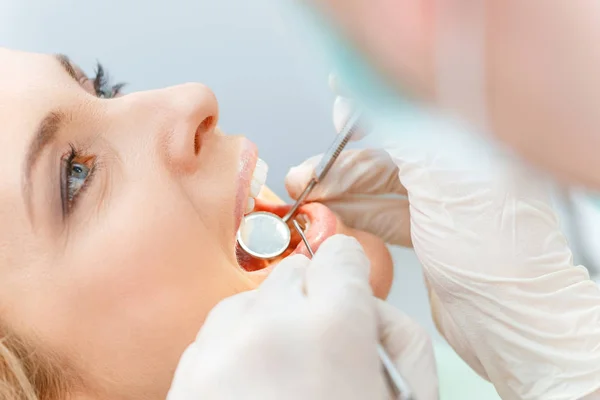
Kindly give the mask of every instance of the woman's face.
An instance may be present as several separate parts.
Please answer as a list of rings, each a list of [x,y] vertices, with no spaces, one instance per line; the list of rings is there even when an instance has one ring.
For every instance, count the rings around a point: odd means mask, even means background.
[[[182,351],[194,338],[209,310],[223,298],[256,287],[273,266],[255,272],[241,268],[236,257],[235,233],[246,208],[257,155],[256,147],[242,136],[225,136],[217,130],[218,104],[211,90],[197,83],[112,98],[99,98],[91,82],[64,58],[0,49],[0,302],[3,322],[11,331],[56,356],[81,376],[82,392],[110,398],[128,397],[153,398],[164,397]],[[377,295],[386,296],[391,280],[391,261],[382,243],[365,233],[351,231],[335,221],[333,230],[353,234],[362,241],[373,263],[373,283]]]

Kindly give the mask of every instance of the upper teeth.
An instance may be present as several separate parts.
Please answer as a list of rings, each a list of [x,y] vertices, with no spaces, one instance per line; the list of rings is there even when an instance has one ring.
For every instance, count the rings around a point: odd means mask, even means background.
[[[250,212],[254,209],[255,203],[254,199],[258,196],[260,192],[266,181],[268,169],[268,165],[261,159],[258,159],[251,180],[249,198],[247,202],[246,213]]]
[[[252,176],[250,188],[250,197],[256,198],[259,194],[262,188],[266,181],[268,169],[268,165],[261,159],[258,159]]]
[[[247,200],[247,206],[246,204],[245,214],[252,212],[255,206],[255,199],[251,197],[250,196]]]

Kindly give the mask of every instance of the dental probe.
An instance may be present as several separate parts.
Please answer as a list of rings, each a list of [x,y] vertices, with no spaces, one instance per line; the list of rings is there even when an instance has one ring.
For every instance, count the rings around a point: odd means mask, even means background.
[[[378,353],[383,366],[386,373],[386,377],[389,385],[394,392],[394,396],[396,399],[409,400],[414,400],[411,392],[407,384],[395,366],[389,355],[385,349],[381,344],[378,344]],[[304,243],[311,258],[314,257],[314,253],[300,226],[296,220],[291,221]]]
[[[317,184],[323,180],[345,147],[359,127],[358,123],[362,114],[358,112],[350,117],[327,151],[323,156],[315,169],[313,178],[309,182],[292,207],[283,218],[283,221],[286,222],[295,215],[299,207],[303,204],[305,200]]]

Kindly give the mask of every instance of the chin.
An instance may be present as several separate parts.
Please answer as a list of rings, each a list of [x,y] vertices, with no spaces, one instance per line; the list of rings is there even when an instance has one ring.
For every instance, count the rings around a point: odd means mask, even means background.
[[[343,234],[355,237],[362,245],[371,263],[370,283],[375,296],[385,300],[390,290],[393,278],[393,263],[388,248],[382,240],[372,234],[347,227],[331,210],[321,203],[308,203],[301,207],[296,218],[305,230],[305,235],[313,250],[317,251],[320,245],[329,237],[335,234]],[[236,253],[239,266],[250,274],[256,282],[262,281],[282,259],[293,254],[302,254],[308,256],[306,247],[297,233],[292,228],[292,239],[289,247],[283,255],[273,260],[259,260],[251,257],[238,247]],[[283,217],[292,206],[287,205],[267,187],[263,187],[256,199],[254,211],[268,211]]]

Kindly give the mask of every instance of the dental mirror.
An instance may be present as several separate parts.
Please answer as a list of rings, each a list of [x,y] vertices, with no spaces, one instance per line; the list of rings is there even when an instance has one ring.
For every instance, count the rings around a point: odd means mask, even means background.
[[[263,259],[270,259],[281,255],[289,246],[291,239],[291,232],[287,224],[281,218],[274,214],[267,212],[255,212],[245,216],[237,233],[237,240],[241,248],[253,257]]]
[[[312,190],[326,175],[331,168],[341,152],[359,128],[359,122],[362,112],[356,112],[350,117],[316,167],[313,176],[288,213],[282,218],[270,212],[254,212],[245,216],[237,233],[237,240],[241,248],[247,253],[253,257],[261,259],[271,259],[280,255],[288,248],[291,240],[291,230],[287,223],[293,218]]]

